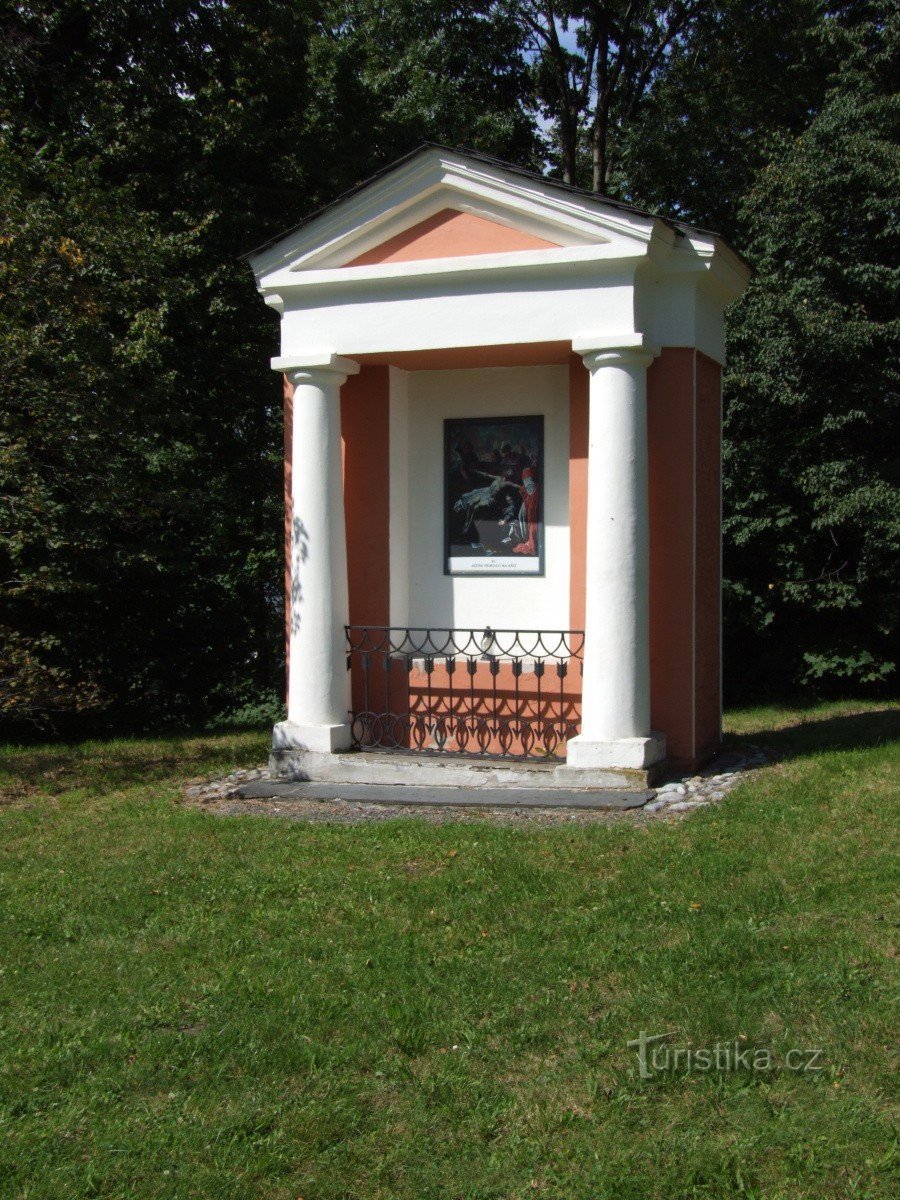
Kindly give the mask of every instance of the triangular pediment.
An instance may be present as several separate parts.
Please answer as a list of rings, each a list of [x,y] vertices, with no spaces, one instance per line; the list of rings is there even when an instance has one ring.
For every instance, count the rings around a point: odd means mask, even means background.
[[[659,221],[649,215],[474,154],[427,146],[250,255],[257,276],[344,268],[393,270],[392,263],[468,258],[486,261],[485,256],[558,254],[563,247],[606,247],[631,251],[646,247]]]
[[[560,243],[473,213],[446,208],[389,238],[347,262],[346,267],[458,257],[527,250],[559,249]]]

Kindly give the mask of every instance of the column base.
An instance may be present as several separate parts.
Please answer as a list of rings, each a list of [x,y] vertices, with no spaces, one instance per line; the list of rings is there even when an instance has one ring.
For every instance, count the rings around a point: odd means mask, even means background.
[[[601,741],[587,738],[581,734],[567,742],[567,768],[603,768],[644,769],[664,760],[666,751],[665,735],[660,733],[652,733],[648,736]]]
[[[289,721],[276,723],[273,729],[273,750],[300,750],[324,753],[333,753],[349,749],[352,740],[350,724],[320,725],[302,725]]]

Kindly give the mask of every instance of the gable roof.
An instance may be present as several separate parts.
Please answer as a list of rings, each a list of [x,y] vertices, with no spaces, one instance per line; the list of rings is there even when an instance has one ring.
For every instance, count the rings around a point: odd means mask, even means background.
[[[714,238],[722,243],[746,265],[745,261],[719,234],[675,220],[597,193],[546,177],[537,172],[507,162],[482,152],[450,147],[434,142],[424,142],[411,152],[402,156],[343,193],[327,204],[308,214],[294,226],[270,238],[241,257],[250,260],[282,242],[292,238],[314,222],[319,221],[395,172],[399,172],[422,156],[446,154],[471,163],[484,165],[541,186],[543,190],[590,201],[592,205],[613,210],[624,215],[662,223],[680,238],[692,234]]]

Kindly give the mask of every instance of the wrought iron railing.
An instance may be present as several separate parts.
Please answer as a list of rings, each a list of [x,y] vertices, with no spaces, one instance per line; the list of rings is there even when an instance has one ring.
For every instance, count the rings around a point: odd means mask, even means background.
[[[472,756],[550,760],[565,758],[565,743],[579,732],[584,631],[543,631],[347,626],[348,660],[352,683],[352,735],[355,748]]]

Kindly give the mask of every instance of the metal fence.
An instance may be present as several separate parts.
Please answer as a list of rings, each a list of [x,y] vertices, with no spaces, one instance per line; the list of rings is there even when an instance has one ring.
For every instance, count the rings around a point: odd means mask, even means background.
[[[403,628],[405,627],[347,626],[348,663],[352,682],[352,737],[356,748],[511,759],[564,760],[566,742],[579,732],[584,631]]]

